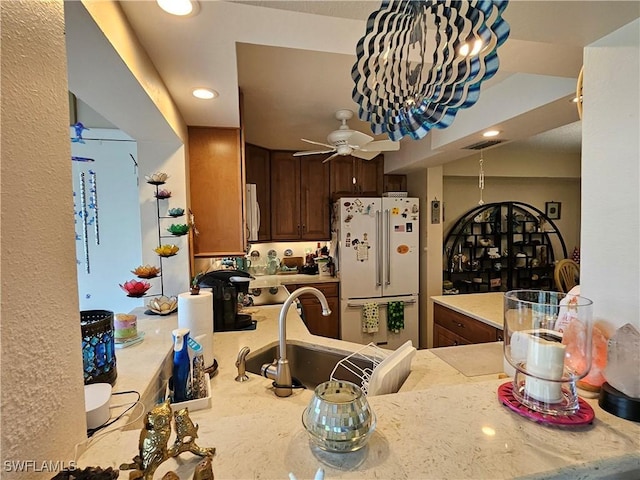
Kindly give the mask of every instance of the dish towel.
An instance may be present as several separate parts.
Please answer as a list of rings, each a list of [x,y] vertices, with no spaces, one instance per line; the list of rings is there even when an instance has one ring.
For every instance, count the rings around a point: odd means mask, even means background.
[[[362,331],[366,333],[374,333],[379,331],[379,308],[377,303],[373,302],[369,302],[362,305]]]
[[[404,327],[404,303],[405,302],[401,301],[388,302],[387,328],[390,332],[399,333]]]

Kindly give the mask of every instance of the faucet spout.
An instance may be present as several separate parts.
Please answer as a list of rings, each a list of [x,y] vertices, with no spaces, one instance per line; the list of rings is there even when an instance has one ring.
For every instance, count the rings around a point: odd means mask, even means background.
[[[331,312],[326,298],[321,291],[313,287],[302,287],[291,293],[282,306],[279,317],[279,358],[271,364],[266,364],[262,366],[263,376],[274,379],[275,394],[280,397],[286,397],[292,395],[292,379],[290,366],[287,359],[286,344],[286,317],[289,309],[294,301],[303,294],[313,294],[321,303],[323,316],[329,316]]]

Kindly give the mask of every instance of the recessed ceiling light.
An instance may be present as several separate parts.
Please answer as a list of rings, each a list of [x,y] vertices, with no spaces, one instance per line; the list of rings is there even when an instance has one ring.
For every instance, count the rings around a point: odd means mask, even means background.
[[[487,138],[494,137],[500,134],[501,132],[498,130],[489,130],[483,133],[483,137]]]
[[[157,0],[158,5],[165,11],[173,15],[182,16],[186,16],[194,13],[197,5],[195,1],[189,0]]]
[[[194,97],[201,99],[212,99],[217,97],[219,93],[214,90],[206,88],[195,88],[192,93]]]

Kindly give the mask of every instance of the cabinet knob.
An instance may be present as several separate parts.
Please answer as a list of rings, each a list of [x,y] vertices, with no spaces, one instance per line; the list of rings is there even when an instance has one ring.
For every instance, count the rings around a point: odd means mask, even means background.
[[[454,320],[454,322],[458,328],[464,328],[464,324],[463,324],[459,322],[455,322]]]

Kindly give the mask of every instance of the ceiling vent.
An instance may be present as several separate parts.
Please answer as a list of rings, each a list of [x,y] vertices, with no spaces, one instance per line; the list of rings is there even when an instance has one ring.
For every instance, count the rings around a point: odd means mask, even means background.
[[[504,140],[501,140],[496,139],[492,140],[485,140],[462,148],[464,149],[477,150],[479,150],[491,147],[500,144],[504,142]]]

